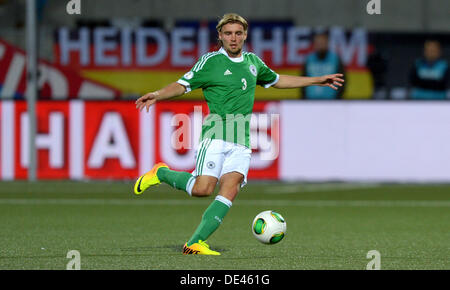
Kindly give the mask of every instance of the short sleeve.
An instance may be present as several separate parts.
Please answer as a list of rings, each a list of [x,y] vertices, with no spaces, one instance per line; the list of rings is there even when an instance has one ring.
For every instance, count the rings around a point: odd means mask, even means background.
[[[258,65],[257,84],[263,86],[264,88],[268,88],[272,86],[277,83],[279,79],[279,75],[276,73],[265,64],[259,57],[255,55]]]
[[[210,73],[211,67],[210,62],[207,61],[213,56],[212,52],[207,54],[203,55],[191,69],[191,70],[184,74],[177,82],[185,87],[186,89],[185,93],[187,93],[198,88],[204,88],[208,82],[210,78]]]

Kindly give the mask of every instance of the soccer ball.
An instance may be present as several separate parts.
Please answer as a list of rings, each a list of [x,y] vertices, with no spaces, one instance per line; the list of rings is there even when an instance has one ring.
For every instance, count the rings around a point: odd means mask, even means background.
[[[252,225],[252,232],[256,239],[261,242],[265,244],[275,244],[279,242],[284,238],[286,231],[286,223],[283,217],[278,213],[271,210],[267,210],[260,213],[254,218]]]

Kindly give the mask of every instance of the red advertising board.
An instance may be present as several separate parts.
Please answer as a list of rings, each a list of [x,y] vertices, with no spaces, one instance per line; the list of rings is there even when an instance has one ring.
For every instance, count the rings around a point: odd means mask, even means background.
[[[39,165],[39,169],[36,176],[41,179],[62,178],[68,178],[68,153],[70,149],[67,132],[68,132],[67,121],[69,117],[68,106],[69,102],[38,102],[36,111],[37,121],[36,125],[37,129],[36,141],[37,153],[37,162]],[[27,106],[25,102],[20,101],[15,103],[14,121],[15,123],[15,146],[16,150],[14,155],[15,163],[15,172],[14,174],[17,179],[23,179],[27,177],[29,139],[28,141],[28,119]]]
[[[115,179],[134,178],[139,175],[137,167],[137,158],[140,148],[138,147],[139,133],[139,115],[134,106],[129,102],[85,102],[85,122],[84,136],[85,154],[84,158],[85,170],[84,175],[88,178],[96,179],[111,178]]]
[[[36,139],[38,170],[38,179],[134,179],[147,170],[156,162],[166,162],[173,170],[193,171],[195,164],[195,152],[199,139],[202,120],[208,113],[206,102],[171,101],[159,103],[152,107],[149,113],[136,111],[134,102],[118,101],[114,102],[94,101],[39,101],[37,105],[37,132]],[[21,101],[2,101],[0,107],[0,179],[6,180],[27,178],[28,159],[28,119],[26,102]],[[256,102],[254,106],[254,117],[251,122],[252,158],[248,179],[275,179],[279,177],[278,161],[279,135],[278,102]],[[272,158],[266,158],[268,150],[272,152]]]

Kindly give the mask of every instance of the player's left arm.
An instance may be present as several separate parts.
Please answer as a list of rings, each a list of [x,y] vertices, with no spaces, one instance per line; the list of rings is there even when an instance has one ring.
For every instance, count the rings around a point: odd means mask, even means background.
[[[334,74],[315,77],[294,76],[290,75],[279,75],[279,80],[272,86],[279,89],[299,88],[314,85],[321,86],[327,86],[331,88],[336,90],[344,84],[343,74],[337,73],[339,74]]]
[[[266,88],[272,86],[276,88],[283,89],[298,88],[315,85],[322,86],[327,86],[332,88],[336,90],[341,87],[344,81],[342,73],[333,74],[315,77],[300,76],[286,75],[278,75],[265,64],[260,58],[253,54],[250,55],[254,57],[255,62],[258,66],[257,84],[264,86]]]

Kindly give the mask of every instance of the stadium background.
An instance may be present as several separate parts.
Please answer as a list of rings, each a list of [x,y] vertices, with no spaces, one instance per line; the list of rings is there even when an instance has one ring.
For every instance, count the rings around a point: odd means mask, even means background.
[[[450,2],[446,0],[380,0],[382,15],[369,15],[366,11],[367,0],[190,1],[168,0],[81,0],[81,15],[67,15],[65,0],[37,0],[39,73],[38,78],[39,97],[36,113],[37,181],[31,181],[28,170],[31,121],[28,117],[26,67],[26,0],[0,0],[0,269],[72,269],[70,252],[75,249],[81,253],[81,269],[241,269],[373,269],[371,249],[381,253],[381,269],[449,269],[450,173],[450,101],[446,100],[412,100],[409,96],[409,72],[416,58],[422,55],[424,41],[431,38],[440,40],[446,61],[450,59]],[[160,160],[179,170],[193,170],[195,150],[183,148],[176,150],[171,144],[178,125],[173,124],[174,116],[191,117],[187,138],[194,147],[201,120],[208,112],[199,90],[172,101],[158,103],[149,113],[135,111],[134,100],[143,93],[160,88],[184,74],[204,51],[216,49],[215,21],[227,12],[239,13],[251,22],[248,49],[256,52],[278,73],[300,74],[316,32],[326,30],[330,32],[330,48],[337,51],[345,65],[346,87],[343,98],[334,100],[307,100],[296,90],[257,89],[255,107],[256,121],[252,121],[252,141],[255,145],[248,183],[241,191],[225,221],[207,242],[223,255],[217,259],[199,256],[185,257],[181,255],[182,245],[195,229],[202,213],[215,197],[195,199],[164,184],[140,196],[133,195],[134,179]],[[257,213],[269,209],[280,212],[287,221],[287,234],[281,243],[271,246],[259,244],[250,232],[250,224]],[[288,280],[271,276],[271,285],[283,285]],[[304,276],[281,270],[282,276],[293,274],[295,281]],[[177,284],[179,277],[173,276],[163,282]],[[268,161],[262,155],[274,153],[276,158]]]
[[[447,128],[450,116],[448,103],[409,102],[409,72],[416,58],[422,55],[423,42],[432,37],[442,43],[444,58],[449,59],[450,41],[447,1],[382,1],[382,15],[369,15],[366,11],[366,1],[279,1],[274,8],[272,1],[227,1],[226,10],[220,2],[188,1],[130,1],[123,7],[124,1],[98,1],[82,1],[81,14],[67,15],[65,1],[38,1],[39,45],[39,65],[37,119],[38,177],[46,179],[133,179],[157,161],[164,161],[177,170],[192,170],[194,165],[193,150],[175,150],[166,145],[178,127],[165,125],[161,120],[177,113],[193,114],[195,103],[203,99],[201,90],[194,91],[166,104],[158,104],[148,117],[133,110],[133,101],[136,97],[172,82],[188,71],[203,53],[217,49],[215,23],[225,10],[240,13],[250,21],[247,49],[256,52],[275,72],[298,75],[302,72],[306,55],[312,51],[312,35],[323,30],[329,31],[330,49],[338,53],[344,65],[346,86],[342,100],[322,101],[305,101],[300,90],[282,90],[257,88],[255,111],[281,114],[279,138],[273,139],[270,124],[253,124],[252,143],[266,136],[279,147],[280,156],[271,162],[261,162],[256,146],[249,178],[314,181],[449,181],[450,150],[444,144],[450,140]],[[0,74],[1,163],[0,176],[4,180],[27,178],[27,150],[28,146],[26,105],[21,101],[26,93],[25,36],[25,1],[1,1]],[[116,126],[106,126],[112,119]]]

